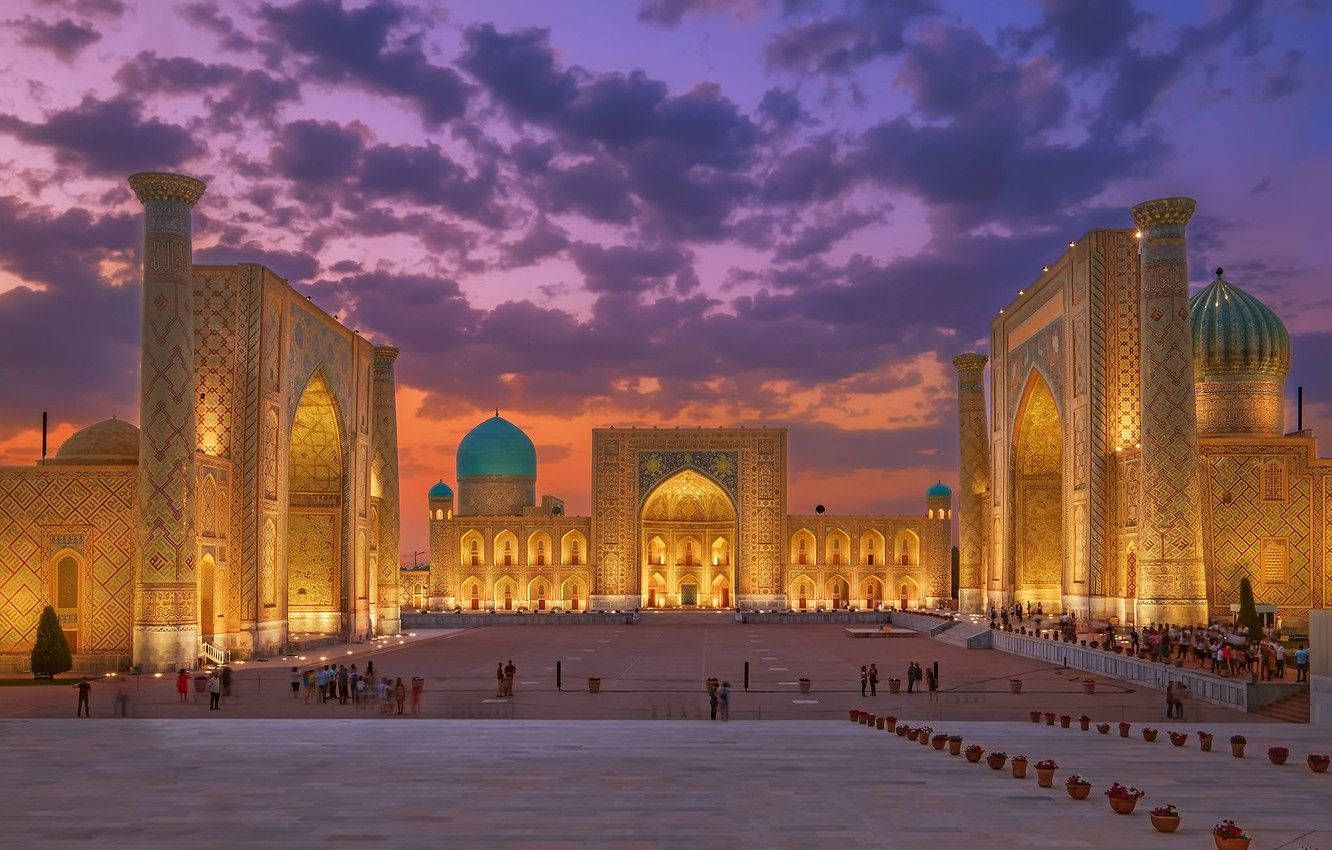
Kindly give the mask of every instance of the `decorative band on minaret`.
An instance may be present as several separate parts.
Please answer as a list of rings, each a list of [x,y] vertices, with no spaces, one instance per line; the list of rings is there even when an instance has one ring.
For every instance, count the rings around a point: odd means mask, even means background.
[[[1206,582],[1202,555],[1198,441],[1189,310],[1186,228],[1197,203],[1190,198],[1165,198],[1138,204],[1131,212],[1142,234],[1141,281],[1142,464],[1139,542],[1139,585],[1135,619],[1139,625],[1151,622],[1207,623]]]
[[[139,466],[138,471],[138,567],[135,583],[134,661],[149,669],[161,670],[192,663],[199,653],[197,614],[195,468],[197,395],[193,351],[191,209],[206,190],[203,181],[179,174],[147,172],[132,175],[128,182],[144,209],[143,288]]]
[[[959,567],[958,594],[959,610],[965,612],[979,612],[984,604],[982,583],[985,572],[987,523],[985,507],[990,487],[990,468],[983,377],[988,357],[975,353],[966,353],[952,359],[958,379],[959,446]]]
[[[396,389],[395,364],[400,349],[387,345],[377,345],[373,350],[372,412],[375,461],[379,464],[380,495],[378,509],[377,614],[375,628],[378,634],[398,634],[401,628],[399,545],[399,477],[396,420]]]

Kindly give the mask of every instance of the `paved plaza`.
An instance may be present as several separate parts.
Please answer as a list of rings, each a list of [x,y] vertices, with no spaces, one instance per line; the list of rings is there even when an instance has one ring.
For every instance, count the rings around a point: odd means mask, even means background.
[[[1213,725],[1218,741],[1240,727],[1251,741],[1249,758],[1238,762],[1227,749],[1200,753],[1193,735],[1187,748],[1072,730],[1018,723],[957,722],[934,726],[986,747],[1058,760],[1063,777],[1075,771],[1091,778],[1094,794],[1084,802],[1069,799],[1061,784],[1042,790],[1031,776],[1023,780],[880,731],[844,722],[570,721],[420,721],[410,726],[362,721],[227,720],[218,721],[0,721],[0,769],[13,778],[3,798],[4,845],[18,847],[244,847],[379,846],[383,847],[590,846],[989,848],[1200,848],[1212,846],[1209,827],[1223,817],[1235,818],[1254,835],[1253,850],[1332,846],[1332,774],[1312,774],[1303,763],[1304,753],[1327,744],[1325,731],[1286,724]],[[1111,813],[1101,791],[1115,780],[1147,790],[1135,815]],[[1145,809],[1167,803],[1178,805],[1184,818],[1178,834],[1153,833]],[[1280,743],[1292,749],[1290,764],[1273,767],[1264,756],[1267,745]]]
[[[733,687],[732,716],[737,719],[838,719],[850,705],[893,715],[953,720],[1024,720],[1031,708],[1116,720],[1164,720],[1164,698],[1160,692],[1097,676],[1094,695],[1084,694],[1082,681],[1088,674],[992,650],[968,650],[926,637],[852,639],[837,625],[741,625],[723,621],[712,624],[492,627],[435,633],[419,632],[375,650],[367,645],[312,650],[300,659],[238,666],[234,696],[225,701],[221,717],[280,718],[378,717],[374,709],[291,700],[288,681],[291,664],[312,665],[324,660],[359,665],[373,657],[377,673],[427,679],[422,717],[462,719],[673,719],[701,717],[708,709],[703,683],[709,675],[729,680]],[[138,718],[217,718],[203,698],[179,705],[170,678],[139,677],[131,694],[131,715]],[[73,714],[74,694],[70,688],[0,688],[0,716],[57,717]],[[902,677],[910,660],[939,664],[942,687],[936,702],[921,694],[889,695],[888,677]],[[1188,721],[1249,722],[1251,716],[1193,700],[1186,709]],[[512,658],[518,669],[513,699],[496,698],[495,664]],[[877,662],[881,678],[877,698],[859,697],[859,666]],[[114,684],[101,679],[94,690],[94,715],[111,716]],[[587,693],[587,677],[601,677],[601,694]],[[1023,693],[1009,694],[1009,678],[1023,679]],[[799,694],[798,678],[811,678],[811,694]],[[744,661],[750,663],[750,688],[743,690]],[[560,662],[563,690],[556,690],[556,661]]]

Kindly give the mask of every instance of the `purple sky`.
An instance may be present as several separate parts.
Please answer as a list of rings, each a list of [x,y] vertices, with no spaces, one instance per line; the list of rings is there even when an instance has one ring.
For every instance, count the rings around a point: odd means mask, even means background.
[[[497,405],[539,445],[540,488],[586,510],[591,426],[780,424],[792,427],[791,509],[920,511],[926,484],[956,477],[952,354],[983,347],[991,317],[1067,243],[1093,226],[1127,226],[1133,202],[1173,193],[1199,198],[1190,238],[1195,286],[1216,266],[1279,311],[1295,338],[1291,390],[1306,385],[1306,424],[1330,427],[1327,205],[1332,193],[1332,99],[1328,98],[1332,17],[1324,0],[953,2],[946,0],[563,0],[557,3],[316,0],[223,3],[10,0],[0,19],[0,463],[33,460],[41,409],[52,411],[56,439],[112,413],[137,421],[138,210],[123,177],[140,168],[182,169],[210,182],[196,217],[196,261],[263,261],[367,336],[399,345],[405,550],[424,549],[424,488],[453,474],[453,451],[462,433]]]

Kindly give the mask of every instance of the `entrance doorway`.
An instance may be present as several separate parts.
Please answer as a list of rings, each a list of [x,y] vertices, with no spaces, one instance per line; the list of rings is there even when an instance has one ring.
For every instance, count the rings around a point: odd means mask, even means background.
[[[683,584],[681,587],[681,605],[685,607],[696,607],[698,603],[698,589],[697,585],[691,584]]]
[[[687,467],[663,479],[648,495],[643,505],[639,528],[640,590],[643,606],[650,608],[678,605],[684,607],[729,608],[735,595],[736,509],[726,491],[706,473]]]

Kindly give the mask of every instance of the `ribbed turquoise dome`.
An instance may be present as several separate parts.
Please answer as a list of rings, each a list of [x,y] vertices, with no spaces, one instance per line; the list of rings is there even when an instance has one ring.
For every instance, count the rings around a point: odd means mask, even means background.
[[[1195,380],[1259,380],[1284,379],[1290,369],[1291,351],[1289,334],[1280,318],[1259,300],[1222,277],[1222,269],[1217,269],[1217,276],[1213,282],[1193,296],[1190,302],[1190,312]]]
[[[435,499],[450,500],[453,498],[454,494],[451,488],[441,480],[431,487],[428,492],[428,499],[435,500]]]
[[[930,486],[927,490],[926,494],[927,498],[951,498],[951,489],[940,481],[935,484]]]
[[[460,442],[457,452],[457,475],[459,479],[482,476],[509,476],[536,479],[536,455],[533,443],[523,431],[497,414],[474,427]]]

